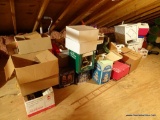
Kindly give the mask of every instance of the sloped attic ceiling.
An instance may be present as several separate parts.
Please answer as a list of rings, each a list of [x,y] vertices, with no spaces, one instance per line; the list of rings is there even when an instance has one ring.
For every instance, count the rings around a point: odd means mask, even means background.
[[[100,27],[111,27],[120,24],[124,21],[124,23],[130,23],[145,22],[151,24],[153,24],[155,18],[160,17],[160,0],[0,0],[0,35],[14,34],[30,32],[35,31],[39,31],[41,25],[42,29],[43,27],[43,32],[47,32],[51,20],[49,18],[52,18],[53,24],[52,22],[51,30],[55,30],[60,31],[64,30],[65,26],[70,25],[75,25],[84,23],[87,25],[95,25],[99,28]],[[48,17],[48,19],[45,19],[45,16]]]

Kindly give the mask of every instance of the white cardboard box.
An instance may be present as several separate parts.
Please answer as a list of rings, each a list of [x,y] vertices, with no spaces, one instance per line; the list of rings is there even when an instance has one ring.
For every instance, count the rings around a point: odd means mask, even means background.
[[[78,54],[82,54],[92,51],[96,50],[97,44],[97,40],[95,41],[96,40],[92,41],[94,40],[90,41],[79,41],[71,39],[66,37],[65,42],[65,47],[77,53]]]
[[[122,25],[114,26],[115,30],[115,34],[116,40],[118,43],[128,44],[128,42],[132,41],[137,42],[138,34],[138,28],[137,24],[124,24]]]
[[[28,97],[26,95],[24,98],[24,102],[26,110],[28,117],[34,116],[35,115],[39,113],[47,110],[55,106],[55,102],[53,89],[51,86],[50,88],[44,91],[40,97],[29,100],[28,101]],[[32,97],[34,97],[33,95],[32,93]]]
[[[99,30],[90,26],[82,25],[77,25],[75,26],[66,26],[66,37],[76,41],[84,42],[89,41],[97,41],[98,39]]]

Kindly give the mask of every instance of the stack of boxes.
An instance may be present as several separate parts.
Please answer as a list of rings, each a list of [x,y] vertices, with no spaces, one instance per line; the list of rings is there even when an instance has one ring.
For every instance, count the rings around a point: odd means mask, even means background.
[[[142,56],[143,54],[143,58],[145,58],[148,54],[148,50],[144,48],[142,48],[142,46],[147,34],[148,34],[149,30],[149,26],[148,23],[137,23],[138,25],[138,29],[139,27],[138,32],[138,39],[140,43],[139,46],[139,50],[138,51]]]
[[[76,26],[66,26],[66,34],[65,47],[69,49],[70,63],[70,65],[74,67],[76,74],[76,79],[77,83],[81,81],[85,81],[88,80],[90,75],[89,76],[88,71],[92,70],[94,68],[95,56],[97,44],[99,30],[94,28],[90,26],[82,25],[78,25]]]
[[[17,79],[17,82],[19,86],[22,96],[23,96],[26,109],[27,115],[30,116],[34,115],[40,112],[50,108],[54,106],[55,105],[54,98],[54,93],[52,88],[49,88],[55,85],[59,84],[59,75],[58,59],[47,49],[52,49],[50,37],[42,37],[37,34],[39,33],[30,33],[32,34],[27,34],[27,37],[23,36],[24,35],[16,37],[15,38],[16,40],[14,44],[17,46],[13,47],[11,44],[11,46],[16,49],[8,49],[13,51],[8,53],[12,53],[17,52],[17,54],[12,54],[9,58],[5,67],[5,73],[7,81],[9,79],[15,75]],[[43,93],[42,91],[38,98],[35,97],[35,93],[44,89],[48,89],[46,94],[41,94]],[[8,47],[10,46],[9,44]]]
[[[134,51],[138,52],[142,47],[143,42],[144,40],[144,36],[147,35],[148,31],[149,31],[149,27],[147,23],[138,23],[136,24],[126,24],[115,26],[115,35],[117,43],[121,43],[126,45],[126,46]]]
[[[101,54],[97,56],[96,64],[95,65],[95,69],[93,71],[92,79],[98,84],[103,84],[109,81],[111,77],[112,70],[114,62],[119,60],[122,59],[122,56],[115,51],[113,50],[109,50],[111,51],[107,54]]]

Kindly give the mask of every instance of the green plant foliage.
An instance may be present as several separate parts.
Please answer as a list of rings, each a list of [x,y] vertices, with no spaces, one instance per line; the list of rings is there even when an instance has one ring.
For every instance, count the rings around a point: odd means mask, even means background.
[[[154,43],[156,41],[157,37],[157,35],[151,34],[149,34],[147,38],[150,43]]]
[[[156,18],[154,22],[156,25],[160,25],[160,18]]]
[[[152,28],[151,26],[150,33],[153,34],[158,34],[158,33],[160,30],[158,26],[153,26]]]

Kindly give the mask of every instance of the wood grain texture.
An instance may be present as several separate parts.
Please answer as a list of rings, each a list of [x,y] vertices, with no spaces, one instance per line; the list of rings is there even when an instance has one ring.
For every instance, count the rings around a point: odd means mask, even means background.
[[[1,68],[0,77],[1,82],[0,95],[0,120],[160,120],[160,83],[159,79],[160,71],[160,55],[148,55],[147,58],[143,58],[140,64],[137,69],[120,80],[118,81],[114,81],[112,80],[106,84],[100,85],[95,84],[95,82],[91,80],[89,82],[76,85],[72,85],[61,89],[54,88],[56,106],[53,108],[30,118],[27,118],[22,96],[19,91],[17,84],[16,79],[14,78],[7,82],[4,81],[1,76],[3,76],[3,71]],[[86,103],[83,105],[79,105],[78,103],[73,105],[76,101],[81,99],[81,104]],[[100,94],[95,90],[99,88]],[[90,94],[88,93],[94,93],[95,97]],[[136,116],[138,115],[145,115],[143,116]],[[88,99],[91,99],[88,103]],[[125,116],[127,115],[133,115],[131,116]],[[155,50],[160,50],[155,48]],[[94,97],[93,99],[90,98]]]

